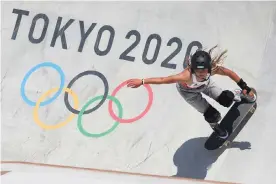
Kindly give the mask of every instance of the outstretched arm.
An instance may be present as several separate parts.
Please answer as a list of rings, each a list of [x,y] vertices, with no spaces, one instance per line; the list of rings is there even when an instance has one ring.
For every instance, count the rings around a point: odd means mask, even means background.
[[[175,83],[181,81],[187,81],[188,79],[187,71],[186,73],[185,71],[180,73],[179,74],[167,76],[168,77],[156,77],[152,78],[138,79],[130,79],[127,86],[129,87],[136,88],[144,84],[168,84]]]
[[[180,72],[180,74],[172,75],[165,77],[164,77],[148,78],[144,79],[144,84],[168,84],[175,83],[179,81],[182,81],[183,80],[183,76]]]

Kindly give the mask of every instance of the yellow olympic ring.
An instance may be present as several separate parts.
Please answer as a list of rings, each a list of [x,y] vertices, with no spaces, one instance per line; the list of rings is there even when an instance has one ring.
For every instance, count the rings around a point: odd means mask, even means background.
[[[52,93],[58,92],[59,88],[53,88],[45,93],[40,97],[36,103],[36,105],[33,112],[33,116],[34,120],[41,128],[50,130],[57,129],[63,126],[64,126],[70,122],[76,115],[77,114],[72,114],[68,117],[66,121],[59,123],[55,125],[46,125],[45,123],[41,122],[38,116],[38,110],[41,102],[48,96]],[[64,88],[63,91],[65,91],[72,95],[74,104],[74,108],[76,109],[78,108],[79,102],[77,95],[72,90],[68,88]]]

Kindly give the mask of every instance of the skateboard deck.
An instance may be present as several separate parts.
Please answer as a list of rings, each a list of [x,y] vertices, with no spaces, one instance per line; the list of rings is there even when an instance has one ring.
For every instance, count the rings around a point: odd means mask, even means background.
[[[208,150],[214,150],[219,148],[223,146],[228,146],[235,138],[246,124],[251,117],[254,113],[257,107],[257,98],[255,102],[248,102],[245,100],[243,98],[241,102],[235,102],[227,113],[221,121],[219,125],[222,128],[227,130],[229,135],[227,139],[223,139],[219,138],[215,132],[212,133],[206,141],[204,147]],[[257,92],[253,87],[252,89],[253,93],[257,96]]]

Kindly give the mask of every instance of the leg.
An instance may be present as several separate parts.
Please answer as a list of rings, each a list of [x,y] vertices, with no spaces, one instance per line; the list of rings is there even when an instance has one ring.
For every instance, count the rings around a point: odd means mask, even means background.
[[[182,90],[178,87],[177,88],[177,89],[180,94],[185,100],[188,103],[196,109],[196,110],[202,114],[206,111],[209,106],[209,104],[205,98],[203,98],[201,93],[199,92],[189,92]]]
[[[223,91],[223,89],[218,86],[214,81],[210,79],[210,82],[207,87],[203,92],[204,94],[217,101],[219,97],[222,93]]]
[[[209,106],[204,114],[205,119],[209,124],[213,130],[217,133],[218,136],[224,139],[228,137],[228,133],[227,131],[220,128],[218,123],[221,119],[221,114],[211,105],[209,105]]]
[[[219,128],[218,123],[221,119],[221,115],[220,114],[213,106],[209,104],[205,98],[203,98],[201,93],[199,92],[188,92],[180,89],[179,85],[177,88],[182,97],[192,106],[199,112],[203,115],[205,119],[209,124],[214,131],[223,138],[226,136],[227,136],[227,132],[223,131]]]
[[[210,81],[210,83],[207,88],[203,91],[204,94],[210,97],[215,100],[221,105],[225,107],[230,107],[234,101],[240,101],[239,96],[236,96],[236,92],[235,94],[231,91],[227,90],[223,90],[219,87],[218,87],[214,81]]]
[[[207,88],[203,91],[204,94],[212,98],[218,102],[221,105],[225,107],[230,107],[233,103],[235,101],[240,101],[240,99],[239,95],[228,90],[223,90],[219,87],[216,85],[214,81],[210,81],[210,83]],[[210,120],[207,120],[211,126],[214,130],[214,131],[218,133],[218,135],[222,138],[227,138],[228,134],[226,130],[222,130],[219,126],[217,122],[215,121],[212,123],[210,123],[210,121],[214,121],[210,118]],[[212,114],[216,114],[217,113],[215,109],[211,106],[210,107],[207,112],[206,110],[206,117],[211,116],[212,118]]]

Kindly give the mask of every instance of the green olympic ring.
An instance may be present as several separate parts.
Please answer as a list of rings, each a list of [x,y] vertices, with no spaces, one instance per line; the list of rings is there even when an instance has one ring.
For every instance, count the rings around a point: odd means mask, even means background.
[[[102,96],[98,96],[91,99],[83,106],[79,114],[78,115],[78,128],[80,132],[84,135],[88,137],[99,137],[104,136],[112,132],[119,124],[119,123],[117,120],[111,128],[106,131],[101,133],[95,134],[90,133],[85,130],[82,125],[82,117],[85,111],[88,107],[90,105],[94,102],[98,100],[99,100],[103,99],[104,95],[100,95]],[[119,112],[119,117],[122,118],[123,114],[123,109],[121,104],[118,99],[113,96],[107,95],[107,99],[111,100],[112,101],[117,105]]]

